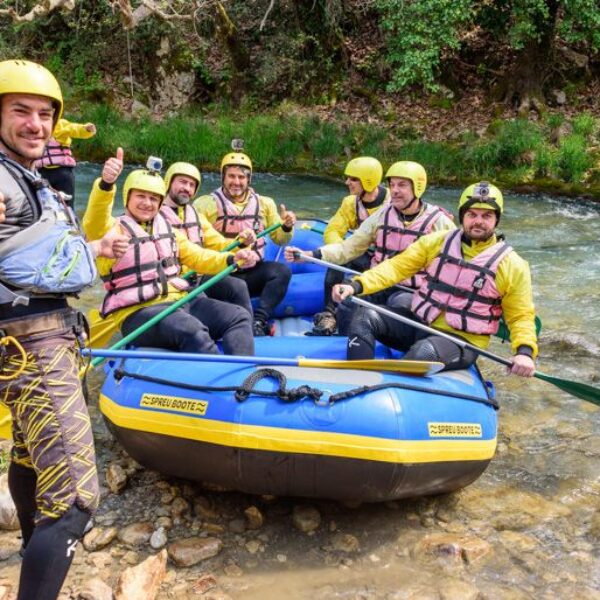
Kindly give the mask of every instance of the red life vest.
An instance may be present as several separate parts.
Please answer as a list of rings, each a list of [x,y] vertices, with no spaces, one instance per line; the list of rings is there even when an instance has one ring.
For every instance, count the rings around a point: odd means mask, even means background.
[[[183,291],[189,287],[189,283],[178,276],[181,269],[178,257],[178,250],[174,232],[171,225],[158,213],[153,221],[151,235],[147,232],[132,218],[126,215],[119,217],[118,222],[131,237],[127,252],[114,263],[108,276],[103,277],[106,294],[101,311],[103,317],[117,310],[152,300],[160,296],[167,296],[170,284]]]
[[[357,221],[357,228],[370,216],[365,206],[358,195],[355,198],[355,209]]]
[[[447,213],[440,207],[426,203],[424,203],[421,212],[411,221],[404,221],[400,213],[393,205],[389,205],[381,214],[376,234],[375,251],[371,261],[371,268],[392,257],[402,252],[418,239],[432,231],[435,224],[442,215]],[[412,277],[399,283],[417,289],[422,283],[426,272],[422,271]]]
[[[163,204],[160,211],[163,217],[170,223],[172,227],[181,231],[192,242],[203,247],[203,233],[197,212],[192,205],[186,204],[181,207],[175,208]],[[183,221],[180,216],[180,212],[177,208],[183,208]]]
[[[256,234],[264,230],[264,225],[263,220],[260,214],[260,203],[258,195],[250,188],[248,192],[249,196],[246,204],[241,214],[237,209],[234,203],[225,196],[222,187],[211,193],[216,202],[217,213],[217,217],[213,225],[215,229],[221,232],[224,237],[232,239],[236,237],[244,230],[249,228],[254,230]],[[264,259],[264,250],[266,242],[263,238],[259,238],[251,248],[257,255],[259,260]]]
[[[444,311],[446,323],[455,329],[469,333],[493,335],[497,332],[502,311],[500,295],[496,286],[495,279],[499,264],[513,249],[504,242],[499,242],[488,248],[468,262],[463,258],[461,246],[462,228],[448,232],[439,255],[427,266],[425,281],[413,296],[411,308],[414,314],[427,323],[431,323]]]
[[[36,168],[51,167],[56,167],[60,166],[67,167],[75,167],[76,163],[70,147],[61,145],[53,136],[48,142],[44,150],[42,157],[36,160],[35,163]]]

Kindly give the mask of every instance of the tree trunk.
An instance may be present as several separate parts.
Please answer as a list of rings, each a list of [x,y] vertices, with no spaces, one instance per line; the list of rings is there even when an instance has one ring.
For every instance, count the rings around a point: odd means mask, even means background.
[[[527,117],[531,109],[541,114],[545,108],[544,86],[554,60],[555,50],[554,39],[558,13],[558,0],[547,0],[548,8],[548,16],[544,19],[540,17],[536,23],[536,29],[539,33],[539,37],[530,39],[516,55],[513,68],[498,82],[492,91],[492,95],[499,100],[513,105],[520,117]]]
[[[232,71],[230,85],[230,95],[233,106],[238,108],[244,95],[247,82],[247,78],[250,66],[250,58],[246,48],[240,39],[236,25],[232,21],[221,3],[217,0],[216,5],[217,28],[220,41],[224,44],[229,56]]]

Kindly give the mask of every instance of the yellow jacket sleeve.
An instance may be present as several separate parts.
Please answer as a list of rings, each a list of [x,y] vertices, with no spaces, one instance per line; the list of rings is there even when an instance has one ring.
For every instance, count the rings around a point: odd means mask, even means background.
[[[396,284],[414,275],[424,268],[438,255],[447,231],[442,231],[429,234],[420,238],[410,245],[406,250],[392,258],[382,262],[378,265],[356,277],[363,287],[363,294],[371,294]]]
[[[320,248],[321,253],[323,260],[336,264],[343,265],[364,254],[375,241],[379,220],[379,211],[376,211],[367,219],[362,224],[350,237],[343,240],[339,243],[328,244]]]
[[[101,238],[113,227],[116,221],[112,215],[112,211],[114,200],[116,193],[116,185],[109,191],[104,191],[100,189],[99,184],[101,180],[99,177],[94,183],[89,197],[87,206],[82,221],[82,227],[85,235],[90,242]]]
[[[356,229],[358,225],[355,205],[356,201],[354,194],[344,197],[340,206],[334,215],[330,220],[324,231],[323,238],[325,245],[342,243],[348,231]]]
[[[210,224],[214,224],[217,218],[217,213],[216,202],[212,195],[204,195],[197,198],[194,202],[194,207],[199,215],[203,215],[207,219]]]
[[[82,124],[71,122],[65,119],[59,119],[52,136],[63,146],[70,146],[72,142],[72,138],[84,139],[88,139],[94,136],[96,134],[87,130],[84,123]]]
[[[513,252],[500,263],[496,279],[496,284],[502,296],[502,307],[504,319],[510,331],[511,343],[511,348],[514,354],[521,345],[529,346],[533,351],[533,357],[537,357],[538,351],[537,339],[535,327],[535,309],[534,305],[530,271],[528,263],[515,252]]]
[[[221,251],[233,242],[224,237],[221,233],[217,231],[203,214],[199,213],[198,215],[203,237],[205,247],[212,250]]]
[[[181,264],[201,274],[216,274],[227,267],[228,254],[201,247],[189,241],[185,235],[179,231],[175,231],[176,240],[179,252],[179,259]]]

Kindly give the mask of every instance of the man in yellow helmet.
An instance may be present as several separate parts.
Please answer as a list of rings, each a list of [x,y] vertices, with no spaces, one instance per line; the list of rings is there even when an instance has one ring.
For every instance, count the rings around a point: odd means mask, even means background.
[[[274,200],[268,197],[259,195],[250,187],[252,172],[252,164],[250,158],[242,152],[237,150],[224,156],[221,162],[222,185],[210,194],[200,197],[194,205],[198,212],[206,217],[211,224],[227,238],[231,239],[239,236],[242,231],[249,228],[257,233],[277,223],[282,223],[281,227],[270,233],[271,238],[277,245],[284,245],[291,240],[296,217],[294,213],[286,209],[285,205],[281,204],[278,212]],[[258,259],[256,266],[250,269],[239,270],[235,275],[246,282],[251,296],[259,296],[258,305],[254,311],[254,335],[261,336],[270,334],[269,320],[275,307],[283,300],[291,277],[291,271],[286,264],[264,260],[265,239],[261,237],[252,247]]]
[[[5,341],[15,338],[26,354],[24,361],[17,344],[2,347],[0,391],[0,408],[9,407],[12,418],[13,445],[8,475],[9,489],[17,510],[24,547],[18,600],[54,599],[58,596],[73,557],[76,545],[98,504],[99,490],[91,425],[78,373],[81,365],[79,347],[83,342],[84,329],[81,315],[69,307],[67,299],[93,283],[96,273],[93,256],[116,257],[114,246],[124,241],[113,233],[91,244],[85,242],[74,216],[60,197],[35,171],[33,164],[41,155],[63,110],[62,92],[56,78],[41,65],[23,60],[0,61],[0,336]]]
[[[324,232],[323,237],[325,244],[343,243],[345,237],[349,231],[355,230],[385,203],[389,201],[389,190],[380,184],[382,179],[383,171],[381,164],[376,158],[364,156],[353,159],[347,164],[344,172],[345,180],[349,193],[343,200],[335,215],[331,218]],[[314,316],[314,333],[318,335],[330,335],[336,332],[337,324],[335,315],[336,306],[331,297],[333,286],[343,281],[343,273],[333,269],[328,269],[325,276],[324,295],[325,310]],[[362,272],[368,269],[373,255],[372,249],[368,250],[343,266]]]
[[[100,312],[103,318],[109,318],[127,335],[140,327],[170,304],[180,299],[190,288],[189,282],[181,277],[182,265],[201,274],[216,274],[235,262],[248,266],[256,264],[252,250],[244,249],[232,254],[216,252],[193,243],[181,232],[174,228],[159,212],[166,193],[165,182],[156,171],[136,170],[127,175],[123,188],[123,203],[126,213],[119,218],[112,217],[112,208],[116,191],[114,185],[123,167],[123,150],[119,148],[115,156],[106,160],[101,176],[94,184],[83,220],[84,231],[92,238],[114,227],[129,238],[128,250],[117,260],[98,259],[98,269],[104,280],[106,293]],[[194,353],[218,353],[216,341],[221,340],[225,354],[254,355],[254,345],[250,313],[242,307],[201,295],[164,318],[137,338],[137,344]]]
[[[424,168],[418,163],[410,161],[395,162],[388,170],[386,176],[391,198],[389,204],[385,204],[368,217],[350,237],[344,240],[328,244],[312,252],[313,256],[335,264],[347,264],[362,256],[372,247],[373,251],[370,260],[371,268],[392,257],[403,252],[419,238],[433,231],[444,231],[455,228],[452,216],[439,206],[425,202],[421,199],[427,187],[427,176]],[[340,307],[337,316],[340,323],[340,332],[345,333],[350,316],[346,307]],[[397,291],[393,287],[382,291],[370,299],[375,302],[385,304],[389,297]],[[302,260],[298,248],[288,247],[285,254],[287,260]],[[415,290],[423,274],[418,275],[400,283]],[[404,302],[410,302],[410,294],[405,294]]]
[[[185,234],[188,239],[199,246],[218,251],[222,251],[232,243],[217,231],[208,221],[204,215],[199,215],[193,206],[193,200],[200,189],[201,177],[199,170],[192,164],[185,162],[176,162],[169,167],[165,175],[165,183],[167,190],[167,194],[161,208],[161,213],[174,228]],[[238,305],[246,309],[251,316],[253,313],[248,290],[246,283],[238,278],[228,276],[208,289],[206,293],[208,297]],[[240,232],[239,237],[242,246],[251,246],[256,240],[256,236],[253,230],[249,228]]]
[[[435,232],[421,238],[400,254],[355,278],[351,283],[335,286],[333,294],[338,303],[354,294],[371,294],[424,270],[425,276],[412,301],[411,310],[414,317],[436,328],[461,338],[480,348],[487,348],[491,336],[498,331],[499,320],[502,315],[511,332],[511,344],[513,353],[511,373],[531,377],[535,370],[534,360],[538,350],[529,266],[512,248],[496,235],[496,229],[504,208],[503,195],[497,187],[486,182],[479,182],[466,188],[460,198],[458,205],[461,228],[457,230]],[[386,344],[406,352],[405,359],[436,361],[444,362],[446,369],[468,368],[476,360],[477,354],[444,338],[427,333],[366,308],[358,307],[349,326],[348,359],[373,358],[375,340],[385,340]]]

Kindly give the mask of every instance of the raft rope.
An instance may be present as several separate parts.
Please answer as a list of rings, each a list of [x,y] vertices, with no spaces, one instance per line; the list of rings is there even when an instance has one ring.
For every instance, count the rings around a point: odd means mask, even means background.
[[[7,355],[6,347],[12,344],[15,346],[21,357],[21,363],[18,369],[10,375],[0,375],[0,380],[6,381],[18,378],[24,371],[27,365],[27,355],[25,350],[16,338],[12,336],[2,336],[0,339],[0,369],[2,369]]]
[[[204,386],[190,384],[129,372],[118,366],[114,371],[114,378],[118,381],[125,377],[162,385],[177,387],[194,391],[206,392],[235,392],[235,399],[240,403],[246,401],[250,395],[256,395],[278,398],[284,402],[295,402],[306,397],[318,403],[325,392],[319,389],[304,385],[297,388],[286,389],[287,380],[284,374],[272,368],[262,368],[248,376],[240,386]],[[493,397],[484,398],[450,391],[424,387],[401,383],[394,383],[390,382],[371,386],[363,386],[331,395],[328,400],[329,404],[355,397],[365,393],[387,389],[400,389],[428,394],[457,398],[476,402],[491,406],[495,409],[499,408],[498,402]],[[274,378],[278,383],[278,389],[274,391],[261,390],[254,387],[263,378]]]

